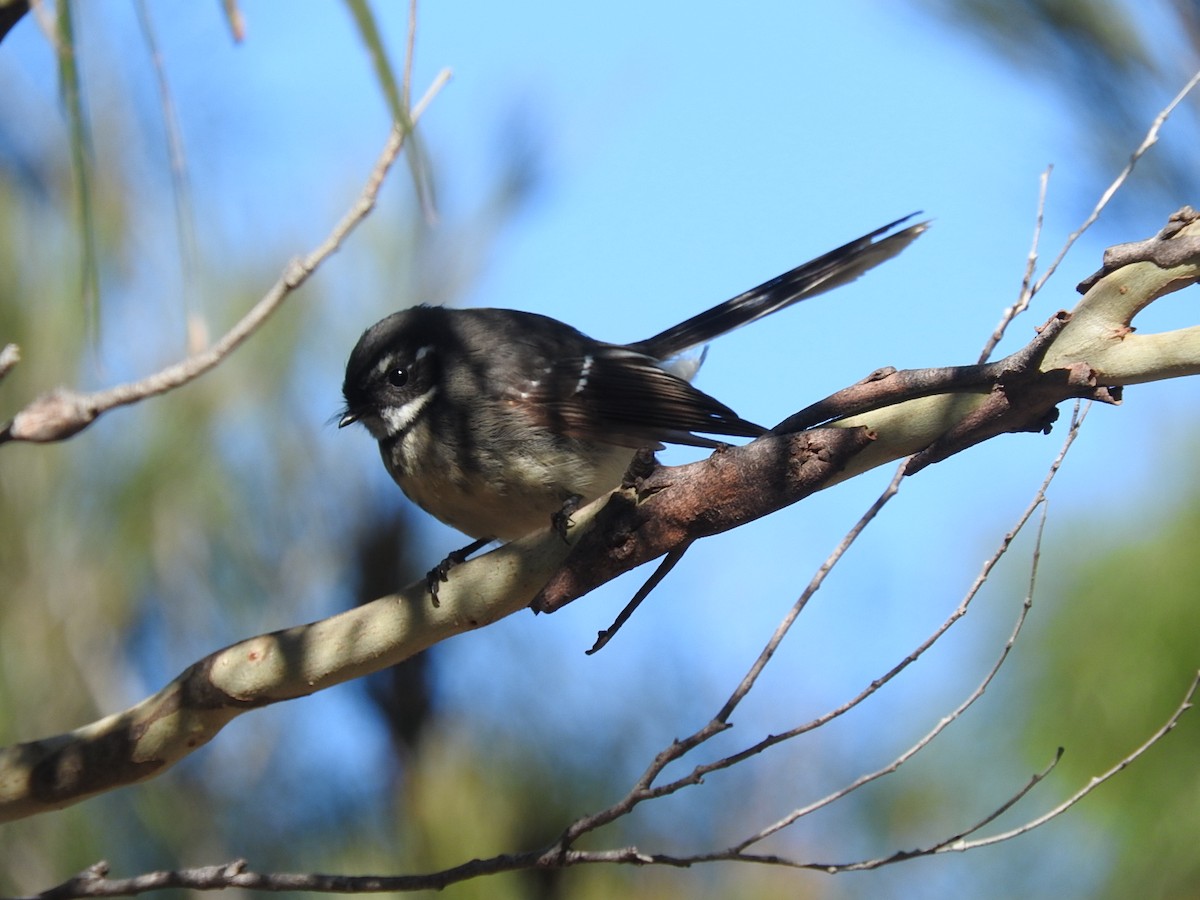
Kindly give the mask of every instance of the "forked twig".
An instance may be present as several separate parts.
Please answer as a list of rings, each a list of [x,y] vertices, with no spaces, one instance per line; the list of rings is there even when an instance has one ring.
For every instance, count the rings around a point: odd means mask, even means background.
[[[1194,706],[1193,701],[1200,684],[1200,672],[1197,673],[1180,704],[1164,724],[1134,750],[1102,774],[1092,777],[1087,784],[1062,802],[1042,815],[1020,826],[1001,833],[947,848],[960,851],[1002,842],[1024,834],[1042,825],[1065,812],[1102,784],[1106,782],[1126,768],[1175,728],[1182,716]]]
[[[1056,270],[1075,243],[1097,220],[1112,198],[1130,176],[1139,160],[1157,143],[1162,127],[1173,112],[1200,82],[1200,71],[1197,71],[1173,99],[1157,115],[1139,146],[1135,149],[1126,165],[1104,192],[1091,212],[1077,229],[1069,235],[1059,252],[1045,272],[1036,281],[1031,290],[1031,296],[1037,294]]]
[[[918,857],[951,852],[961,852],[1010,840],[1041,826],[1064,813],[1090,793],[1130,765],[1174,729],[1183,715],[1193,707],[1193,700],[1200,685],[1200,671],[1188,688],[1182,701],[1165,722],[1134,750],[1102,774],[1091,778],[1088,783],[1055,807],[1015,828],[987,837],[970,840],[965,838],[993,821],[1026,795],[1051,772],[1063,755],[1062,747],[1058,749],[1052,762],[1043,770],[1035,775],[1016,793],[968,830],[921,848],[899,852],[888,856],[848,863],[802,863],[801,867],[818,869],[829,872],[854,871],[879,868],[885,865]]]
[[[894,772],[928,746],[981,697],[999,672],[1019,636],[1032,604],[1036,573],[1046,516],[1044,500],[1034,501],[1042,506],[1043,512],[1039,524],[1032,563],[1029,589],[1014,626],[997,659],[978,685],[956,708],[942,717],[934,727],[886,766],[860,776],[845,786],[806,806],[797,809],[735,845],[732,850],[738,853],[780,831],[807,815],[840,800],[863,786]],[[974,828],[980,827],[990,820],[985,820]]]
[[[1029,306],[1031,300],[1046,284],[1077,240],[1095,223],[1112,198],[1133,172],[1139,160],[1157,143],[1162,127],[1176,108],[1200,83],[1200,71],[1197,71],[1172,100],[1156,116],[1139,146],[1134,150],[1125,166],[1103,193],[1083,223],[1069,235],[1059,252],[1045,272],[1034,283],[1033,276],[1038,258],[1038,247],[1043,224],[1048,182],[1053,166],[1044,170],[1039,180],[1039,192],[1032,248],[1028,257],[1026,270],[1017,302],[1005,310],[1000,322],[986,343],[979,358],[980,363],[985,362],[1002,339],[1009,324]]]

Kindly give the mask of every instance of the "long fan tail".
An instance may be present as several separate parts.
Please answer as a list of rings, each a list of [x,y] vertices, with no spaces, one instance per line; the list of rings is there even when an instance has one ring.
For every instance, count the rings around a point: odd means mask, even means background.
[[[921,222],[889,235],[896,228],[920,213],[913,213],[841,246],[647,339],[631,345],[631,349],[658,359],[667,359],[795,303],[853,281],[872,268],[896,256],[929,227],[929,222]]]

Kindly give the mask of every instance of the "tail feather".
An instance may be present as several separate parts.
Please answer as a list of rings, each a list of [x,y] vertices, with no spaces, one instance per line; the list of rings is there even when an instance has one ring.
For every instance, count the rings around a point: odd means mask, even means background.
[[[839,247],[645,340],[631,345],[631,349],[658,359],[667,359],[795,303],[853,281],[868,270],[896,256],[929,227],[928,221],[911,225],[898,232],[881,237],[920,213],[913,213]]]

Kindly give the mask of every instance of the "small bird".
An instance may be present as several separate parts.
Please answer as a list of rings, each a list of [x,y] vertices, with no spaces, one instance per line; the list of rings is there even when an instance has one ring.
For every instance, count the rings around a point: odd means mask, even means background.
[[[601,342],[554,318],[508,309],[457,309],[417,306],[392,314],[366,330],[349,356],[342,390],[346,405],[339,428],[360,421],[377,441],[386,469],[409,498],[433,516],[476,539],[465,555],[492,540],[511,540],[546,527],[569,511],[616,488],[638,449],[661,449],[663,442],[715,448],[721,443],[704,435],[756,437],[767,431],[689,383],[703,357],[680,355],[736,328],[849,281],[900,252],[929,226],[921,222],[896,231],[911,215],[884,226],[647,339],[626,345]]]

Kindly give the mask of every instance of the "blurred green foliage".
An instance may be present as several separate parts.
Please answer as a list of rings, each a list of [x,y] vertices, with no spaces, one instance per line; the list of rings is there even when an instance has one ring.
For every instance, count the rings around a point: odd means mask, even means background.
[[[1022,669],[1022,688],[1033,701],[1025,736],[1028,746],[1068,743],[1057,777],[1078,784],[1108,769],[1157,729],[1177,706],[1200,664],[1200,560],[1194,551],[1200,538],[1200,497],[1192,484],[1175,507],[1140,513],[1141,528],[1088,541],[1085,549],[1070,545],[1058,548],[1075,559],[1074,574],[1051,589],[1052,617]],[[1192,712],[1185,716],[1176,729],[1125,772],[1085,800],[1072,814],[1087,819],[1105,838],[1111,869],[1097,897],[1189,898],[1200,894],[1200,857],[1195,850],[1200,827],[1200,719]]]

